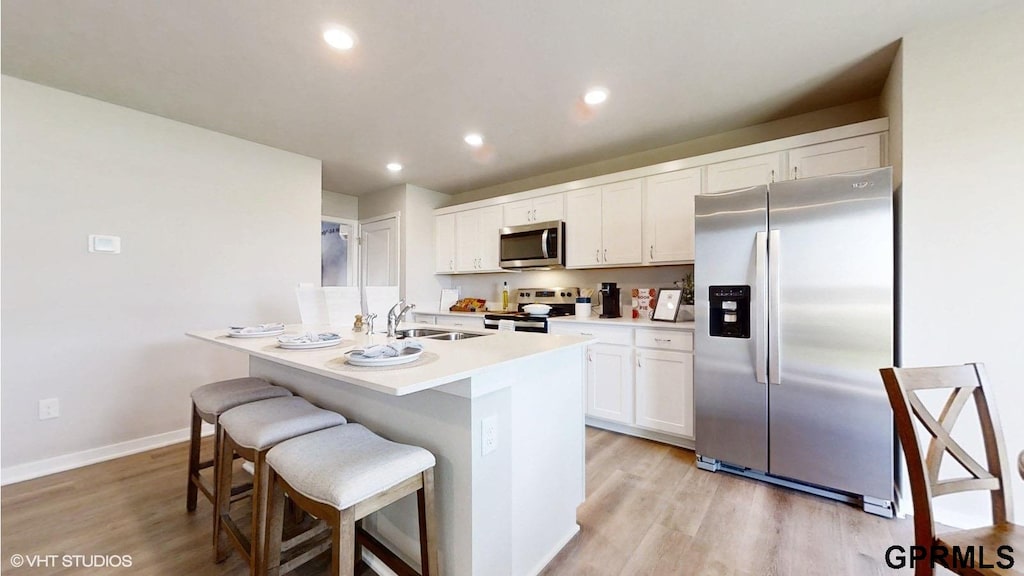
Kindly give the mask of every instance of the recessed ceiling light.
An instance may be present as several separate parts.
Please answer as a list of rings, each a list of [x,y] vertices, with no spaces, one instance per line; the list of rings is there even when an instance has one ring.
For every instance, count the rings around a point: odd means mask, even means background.
[[[482,146],[483,142],[483,138],[480,134],[472,133],[468,134],[464,137],[464,141],[469,145],[473,147],[478,147]]]
[[[354,47],[355,41],[354,35],[348,30],[338,27],[334,27],[325,31],[323,35],[324,40],[332,47],[341,50],[348,50]]]
[[[392,162],[387,164],[386,168],[391,172],[395,173],[400,172],[403,168],[402,164],[396,162]]]
[[[608,96],[608,92],[603,88],[593,88],[584,94],[584,102],[589,105],[595,105],[605,102]]]

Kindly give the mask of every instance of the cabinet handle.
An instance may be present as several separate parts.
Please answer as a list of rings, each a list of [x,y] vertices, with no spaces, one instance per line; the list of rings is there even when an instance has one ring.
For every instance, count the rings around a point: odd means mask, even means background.
[[[641,355],[639,354],[637,354],[637,366],[638,368],[642,368]]]
[[[604,251],[604,262],[607,262],[608,258],[607,257],[607,248],[605,248]]]
[[[593,362],[592,352],[588,351],[587,356],[588,362]]]
[[[536,221],[536,211],[535,209],[530,211],[530,218],[532,221]]]
[[[584,336],[593,336],[593,333],[583,332],[579,333]]]
[[[454,270],[454,258],[450,258],[449,262],[449,266],[450,270]]]
[[[798,168],[799,167],[795,166],[793,168],[793,178],[794,180],[798,179]]]
[[[600,263],[600,249],[597,249],[595,255],[596,262]]]
[[[773,183],[775,182],[775,170],[773,169],[772,168],[770,178],[770,182]]]
[[[657,342],[671,342],[672,340],[670,339],[658,338],[653,339]]]
[[[651,245],[649,251],[649,259],[652,260],[654,259],[653,249],[654,247],[655,246]]]

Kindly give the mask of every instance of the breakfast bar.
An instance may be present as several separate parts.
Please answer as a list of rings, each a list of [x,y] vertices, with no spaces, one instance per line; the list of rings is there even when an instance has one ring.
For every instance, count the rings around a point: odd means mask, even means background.
[[[439,562],[442,575],[530,575],[538,573],[577,532],[576,507],[584,501],[584,432],[583,403],[585,346],[594,341],[584,337],[490,331],[463,340],[418,339],[424,351],[415,361],[395,366],[355,366],[347,362],[346,352],[388,342],[386,335],[341,332],[342,342],[334,347],[294,351],[279,347],[277,338],[232,338],[225,329],[189,332],[187,336],[248,354],[250,375],[266,379],[322,407],[333,410],[391,440],[424,447],[436,456],[436,491],[439,531]],[[408,498],[367,518],[364,527],[415,566],[419,551],[415,498]],[[289,332],[316,331],[325,327],[287,326]],[[370,567],[379,568],[369,556]]]

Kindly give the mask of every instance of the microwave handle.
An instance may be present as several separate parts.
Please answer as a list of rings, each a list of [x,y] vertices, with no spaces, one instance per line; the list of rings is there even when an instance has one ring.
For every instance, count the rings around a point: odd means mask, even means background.
[[[545,259],[550,258],[549,253],[548,247],[549,229],[545,229],[542,233],[541,239],[542,245],[542,254]]]

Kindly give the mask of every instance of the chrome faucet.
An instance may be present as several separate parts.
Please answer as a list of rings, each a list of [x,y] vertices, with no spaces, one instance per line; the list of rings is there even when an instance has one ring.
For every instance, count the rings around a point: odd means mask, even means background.
[[[364,322],[366,326],[366,334],[372,336],[373,333],[374,321],[377,317],[377,314],[373,313],[369,313],[364,317]]]
[[[390,338],[395,338],[397,328],[404,317],[409,310],[415,308],[415,304],[407,305],[405,300],[401,299],[389,310],[387,318],[387,336]],[[400,311],[396,313],[396,309],[400,309]]]

